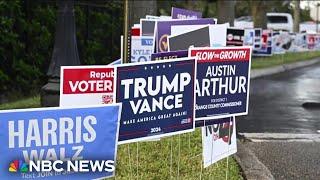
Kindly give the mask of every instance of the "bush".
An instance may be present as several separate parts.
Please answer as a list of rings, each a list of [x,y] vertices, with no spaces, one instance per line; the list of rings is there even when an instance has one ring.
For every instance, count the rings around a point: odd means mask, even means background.
[[[4,0],[0,0],[0,86],[0,94],[6,94],[6,96],[18,95],[23,96],[28,96],[39,92],[39,90],[46,82],[46,75],[51,58],[54,44],[55,28],[57,13],[57,7],[55,1],[31,0],[14,0],[10,1]],[[112,1],[102,2],[97,0],[89,2],[92,4],[85,3],[89,1],[76,1],[75,6],[77,44],[80,58],[82,64],[106,64],[111,62],[120,57],[120,36],[122,32],[122,1]]]

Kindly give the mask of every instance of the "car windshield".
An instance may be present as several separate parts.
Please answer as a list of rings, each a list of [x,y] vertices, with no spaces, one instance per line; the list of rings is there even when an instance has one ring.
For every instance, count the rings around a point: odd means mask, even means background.
[[[285,16],[267,16],[268,23],[287,23],[288,21],[287,17]]]

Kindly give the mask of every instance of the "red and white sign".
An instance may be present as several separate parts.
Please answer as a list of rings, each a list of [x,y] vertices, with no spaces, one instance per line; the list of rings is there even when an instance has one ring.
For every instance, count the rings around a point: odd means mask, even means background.
[[[114,94],[115,90],[114,78],[115,74],[115,68],[108,66],[62,66],[61,69],[60,94],[60,106],[88,105],[109,104],[115,102],[115,98]]]
[[[237,61],[249,61],[251,54],[251,50],[249,46],[245,46],[243,47],[235,47],[229,48],[231,47],[225,48],[196,48],[190,49],[189,53],[191,57],[195,57],[198,61],[198,63],[211,62],[218,62]]]

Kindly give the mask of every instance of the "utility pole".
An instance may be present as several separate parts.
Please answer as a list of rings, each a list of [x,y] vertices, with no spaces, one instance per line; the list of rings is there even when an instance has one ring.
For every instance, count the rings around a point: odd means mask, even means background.
[[[123,47],[123,53],[122,57],[125,58],[121,61],[124,63],[128,63],[130,62],[129,60],[130,56],[129,47],[130,42],[131,42],[129,38],[130,38],[130,33],[129,29],[131,28],[130,23],[129,15],[130,13],[129,2],[128,0],[124,0],[124,22],[123,29],[124,27],[123,34],[124,32],[123,38],[124,36],[123,40],[124,42],[122,43]]]
[[[70,65],[80,65],[80,62],[78,53],[75,29],[74,0],[57,0],[58,8],[58,12],[55,37],[55,42],[52,56],[51,60],[47,74],[49,79],[47,84],[41,88],[41,105],[45,107],[54,106],[59,106],[60,84],[60,67]]]
[[[320,4],[319,3],[315,6],[317,7],[316,12],[316,33],[320,32],[318,31],[319,27],[318,28],[319,24],[319,8]]]

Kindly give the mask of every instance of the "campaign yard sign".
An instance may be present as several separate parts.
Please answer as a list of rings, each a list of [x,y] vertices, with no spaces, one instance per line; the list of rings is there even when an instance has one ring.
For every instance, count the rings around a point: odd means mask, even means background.
[[[216,123],[212,125],[202,127],[202,136],[203,154],[203,158],[204,166],[205,168],[215,163],[220,160],[229,156],[236,153],[237,152],[236,135],[236,125],[234,116],[229,118],[227,118],[216,121]]]
[[[209,26],[206,26],[186,33],[172,36],[168,36],[168,50],[170,51],[187,50],[190,46],[199,47],[209,47],[210,45],[210,41]]]
[[[262,29],[260,28],[254,28],[255,33],[253,34],[255,34],[254,41],[254,50],[259,50],[261,48],[262,44]]]
[[[248,112],[249,88],[250,80],[251,52],[251,47],[247,46],[242,47],[226,47],[204,48],[189,48],[189,57],[195,57],[197,61],[196,100],[196,120],[216,119],[233,116],[246,115]]]
[[[151,58],[152,62],[154,60],[161,60],[174,59],[179,58],[188,57],[188,50],[182,50],[180,51],[172,51],[168,52],[156,53],[151,54]]]
[[[201,12],[193,11],[185,9],[178,8],[174,7],[172,7],[172,9],[171,13],[172,19],[195,19],[202,18],[202,14]]]
[[[168,47],[170,51],[175,50],[183,50],[187,49],[191,46],[198,47],[215,47],[226,46],[226,37],[228,24],[216,24],[214,25],[188,25],[172,26],[171,29],[171,34],[168,38]]]
[[[255,38],[255,30],[253,29],[244,29],[244,45],[247,46],[254,46]]]
[[[271,56],[272,54],[272,30],[268,29],[262,31],[262,37],[261,35],[262,39],[261,48],[259,49],[254,49],[253,51],[253,55],[256,56]]]
[[[227,36],[226,45],[229,46],[243,46],[244,40],[244,30],[242,29],[231,28],[227,28]]]
[[[102,105],[89,107],[61,108],[46,108],[0,111],[0,125],[1,129],[0,134],[1,143],[0,150],[0,179],[25,179],[29,178],[36,179],[89,179],[104,178],[114,176],[115,172],[115,167],[109,171],[95,172],[70,172],[65,169],[61,172],[56,172],[52,171],[43,173],[39,172],[29,171],[27,164],[40,160],[60,160],[64,161],[91,160],[105,160],[111,162],[112,167],[116,165],[116,158],[118,131],[121,108],[121,104],[113,104],[111,105]],[[12,164],[11,162],[19,162],[20,166],[16,163]]]
[[[157,21],[155,31],[155,46],[156,52],[167,52],[168,50],[168,46],[167,37],[171,35],[171,26],[184,25],[199,25],[216,24],[217,20],[213,18],[202,18],[202,19],[182,20],[161,20]]]
[[[154,19],[140,19],[141,29],[140,36],[152,36],[154,35],[154,31],[156,20]]]
[[[117,82],[116,101],[122,103],[123,109],[120,122],[119,139],[120,144],[157,138],[194,131],[194,110],[195,98],[194,94],[195,68],[195,60],[191,58],[186,59],[155,61],[143,63],[127,64],[117,66]]]
[[[231,117],[227,117],[227,118],[216,119],[202,120],[196,120],[195,123],[195,128],[198,128],[211,125],[218,124],[216,123],[222,121],[226,120],[225,121],[229,119]]]
[[[114,77],[115,73],[114,68],[115,67],[99,65],[101,66],[62,66],[61,68],[60,102],[60,106],[70,106],[91,105],[106,104],[110,104],[115,102],[115,92]]]
[[[151,36],[132,36],[131,39],[131,62],[141,62],[150,61],[151,59],[151,55],[153,51],[153,37]]]

